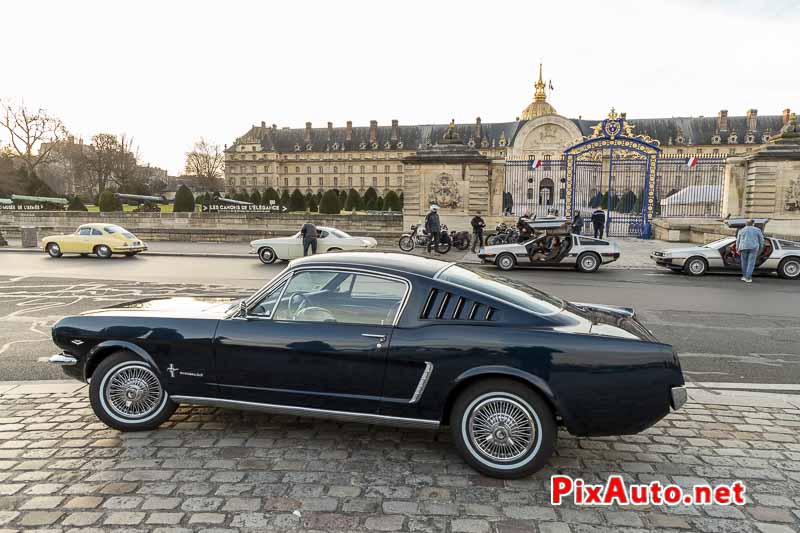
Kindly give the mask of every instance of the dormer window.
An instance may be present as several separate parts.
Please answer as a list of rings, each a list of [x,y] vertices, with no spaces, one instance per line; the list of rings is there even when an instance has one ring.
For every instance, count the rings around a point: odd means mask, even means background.
[[[728,138],[727,140],[728,144],[735,144],[738,142],[738,138],[736,134],[737,133],[731,133]]]
[[[712,136],[711,143],[714,144],[720,144],[721,142],[721,136],[718,134],[714,134],[716,135]]]
[[[306,145],[306,151],[311,151],[313,148],[312,143],[311,145],[310,143]]]
[[[366,144],[365,142],[361,142],[359,145],[359,148],[362,150],[366,149]]]
[[[372,150],[373,149],[377,149],[378,148],[378,144],[377,142],[373,142],[371,145]]]
[[[300,151],[300,146],[299,144],[295,144],[294,147],[294,151]]]
[[[339,149],[339,145],[338,143],[334,143],[332,147],[333,150],[337,150]]]
[[[753,133],[747,133],[745,139],[745,143],[747,144],[751,144],[755,143],[755,134]]]
[[[385,141],[384,148],[387,149],[391,149],[391,145],[389,141],[387,141],[386,143]]]
[[[685,139],[682,135],[678,135],[675,140],[676,144],[683,144],[685,143]]]
[[[766,133],[762,135],[762,137],[761,142],[766,144],[767,142],[768,144],[770,135]]]
[[[398,141],[397,146],[396,144],[397,149],[403,149],[403,143],[402,141]]]

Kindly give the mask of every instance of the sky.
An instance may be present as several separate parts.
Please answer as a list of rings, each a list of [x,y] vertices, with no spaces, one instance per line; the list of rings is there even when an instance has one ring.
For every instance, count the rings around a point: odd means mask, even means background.
[[[401,125],[475,121],[494,122],[514,120],[532,99],[540,60],[554,89],[547,99],[562,116],[604,119],[612,106],[634,118],[715,115],[724,108],[733,116],[755,107],[762,116],[800,108],[800,0],[694,1],[474,1],[219,1],[139,0],[135,2],[2,0],[1,16],[5,47],[0,64],[0,98],[23,99],[28,107],[42,107],[62,120],[74,135],[88,140],[95,132],[126,133],[137,144],[142,161],[181,175],[186,153],[200,136],[227,145],[259,122],[302,128],[304,123],[367,126],[372,119],[385,126],[397,118]]]

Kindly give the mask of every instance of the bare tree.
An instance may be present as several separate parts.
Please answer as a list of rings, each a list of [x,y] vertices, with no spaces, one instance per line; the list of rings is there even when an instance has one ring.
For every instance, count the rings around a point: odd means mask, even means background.
[[[67,132],[61,120],[48,114],[44,109],[30,110],[24,106],[24,102],[15,103],[2,101],[2,115],[0,115],[0,125],[8,131],[13,151],[24,163],[29,175],[33,175],[38,165],[45,161],[57,143],[66,137]],[[33,153],[35,149],[39,149],[37,153]]]
[[[219,145],[213,144],[201,137],[199,141],[195,142],[192,150],[186,154],[186,174],[194,177],[198,186],[210,191],[214,191],[219,190],[221,184],[220,181],[224,167],[224,154]]]
[[[120,190],[124,191],[132,187],[139,176],[138,169],[138,155],[132,140],[124,134],[119,136],[107,133],[102,133],[92,136],[92,149],[86,152],[86,166],[90,172],[94,187],[99,194],[113,184]]]

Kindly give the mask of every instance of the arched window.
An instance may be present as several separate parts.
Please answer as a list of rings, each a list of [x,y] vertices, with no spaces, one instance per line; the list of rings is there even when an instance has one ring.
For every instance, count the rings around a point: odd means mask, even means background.
[[[538,205],[553,205],[554,201],[554,189],[555,191],[554,182],[549,178],[545,178],[540,181],[539,186],[539,192]]]
[[[333,172],[336,173],[338,173],[338,166],[334,166],[333,168]]]
[[[307,166],[306,169],[306,171],[309,175],[312,171],[310,166]]]
[[[348,177],[348,187],[351,187],[351,189],[353,184],[352,181],[352,177]]]
[[[360,165],[359,171],[361,172],[359,173],[364,173],[365,171],[365,167],[364,165]]]
[[[297,166],[295,168],[295,173],[299,173],[300,172],[300,168],[301,167]]]

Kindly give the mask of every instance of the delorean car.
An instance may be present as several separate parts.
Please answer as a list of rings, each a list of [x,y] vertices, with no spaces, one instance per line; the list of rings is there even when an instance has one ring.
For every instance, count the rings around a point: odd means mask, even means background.
[[[693,276],[700,276],[712,271],[741,271],[741,258],[736,249],[736,236],[729,236],[704,245],[661,250],[652,252],[651,257],[657,265],[669,268],[675,272],[684,272]],[[800,242],[791,241],[772,237],[764,237],[764,247],[756,261],[756,273],[769,273],[776,272],[783,279],[800,279]],[[737,230],[745,226],[747,218],[729,218],[724,221],[729,227]],[[755,219],[755,225],[763,230],[770,219]]]
[[[489,246],[482,249],[478,256],[484,263],[494,263],[500,270],[509,271],[518,266],[543,267],[570,267],[589,273],[597,271],[601,265],[618,260],[620,256],[620,249],[616,243],[587,236],[572,234],[569,222],[563,218],[543,218],[529,223],[536,236],[523,242],[511,243]]]

